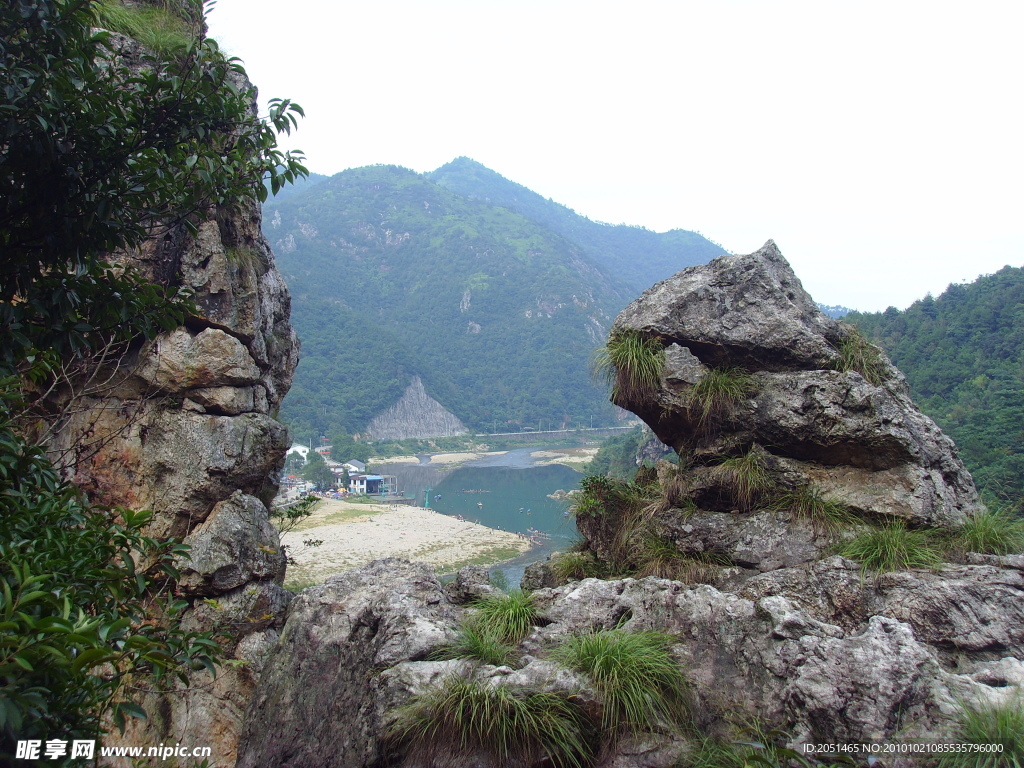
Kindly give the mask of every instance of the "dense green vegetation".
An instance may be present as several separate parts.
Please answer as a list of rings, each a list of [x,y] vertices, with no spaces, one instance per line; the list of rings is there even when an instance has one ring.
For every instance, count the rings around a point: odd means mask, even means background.
[[[916,403],[954,439],[979,488],[991,498],[1016,499],[1024,496],[1024,303],[1024,269],[1009,267],[965,285],[952,285],[937,298],[928,296],[902,311],[891,307],[884,312],[871,314],[851,313],[844,318],[881,346],[907,378]]]
[[[640,425],[626,433],[607,438],[601,445],[596,454],[586,467],[586,474],[591,475],[614,477],[621,480],[629,480],[635,476],[637,467],[636,460],[640,448],[650,436],[650,432]]]
[[[660,234],[638,226],[612,225],[592,221],[572,210],[507,179],[469,158],[461,157],[428,174],[429,178],[444,187],[462,195],[507,208],[557,233],[579,245],[585,255],[602,267],[634,296],[685,267],[705,263],[726,253],[723,248],[694,232],[679,229]]]
[[[420,375],[428,393],[457,415],[471,430],[516,431],[522,426],[557,426],[610,423],[613,413],[604,394],[590,379],[586,361],[603,338],[612,316],[629,299],[569,241],[504,208],[461,197],[410,171],[390,165],[349,170],[266,206],[263,224],[293,295],[293,322],[303,342],[303,357],[281,415],[297,433],[363,432],[370,418],[396,402],[414,375]]]
[[[251,115],[252,91],[239,87],[241,69],[204,38],[200,3],[184,3],[177,17],[165,8],[122,9],[105,0],[99,7],[89,0],[21,0],[0,7],[0,391],[0,764],[13,760],[15,739],[96,738],[103,727],[145,714],[132,699],[138,691],[159,686],[193,668],[214,670],[219,646],[209,637],[181,630],[173,620],[186,604],[168,594],[184,549],[173,542],[159,543],[143,535],[150,513],[92,507],[32,443],[25,414],[32,398],[71,371],[94,371],[106,352],[124,353],[132,344],[178,325],[194,307],[185,295],[147,282],[136,270],[112,267],[107,255],[137,246],[179,224],[194,231],[200,210],[266,196],[264,174],[273,189],[305,171],[296,159],[276,150],[276,131],[292,128],[293,106],[276,101],[266,122]],[[156,17],[172,27],[169,38],[138,35],[149,48],[134,69],[110,52],[110,33],[93,31],[105,22],[129,32],[152,28]]]

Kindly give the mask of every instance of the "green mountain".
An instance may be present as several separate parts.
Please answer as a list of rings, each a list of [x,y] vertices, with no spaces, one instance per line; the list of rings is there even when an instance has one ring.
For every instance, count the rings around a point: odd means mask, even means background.
[[[950,285],[939,297],[926,296],[903,312],[891,307],[882,313],[849,313],[845,318],[882,346],[906,376],[916,401],[957,443],[962,457],[979,487],[989,497],[1016,499],[1024,498],[1024,269],[1008,267],[971,283]]]
[[[461,157],[426,175],[434,182],[461,195],[506,208],[550,229],[577,244],[585,255],[602,267],[634,297],[656,282],[666,279],[685,267],[705,263],[727,252],[722,247],[693,232],[681,230],[658,233],[639,227],[595,222],[510,180],[466,157]]]
[[[371,419],[397,402],[417,376],[426,392],[474,431],[498,431],[580,425],[611,423],[616,417],[603,386],[593,383],[589,370],[590,355],[603,341],[615,313],[633,297],[570,240],[509,209],[459,195],[424,176],[393,165],[348,170],[265,204],[264,228],[292,294],[292,321],[303,342],[302,359],[281,415],[300,439],[314,433],[365,433]]]

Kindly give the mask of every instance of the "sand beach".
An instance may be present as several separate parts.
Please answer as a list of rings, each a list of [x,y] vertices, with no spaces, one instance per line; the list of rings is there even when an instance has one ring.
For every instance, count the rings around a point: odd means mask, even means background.
[[[515,533],[497,530],[418,507],[325,500],[299,527],[283,536],[282,541],[297,564],[288,566],[286,586],[298,588],[320,583],[331,575],[386,557],[398,557],[429,563],[441,573],[452,572],[467,564],[492,565],[515,557],[530,549],[530,542]],[[306,546],[306,541],[322,541],[318,546]]]

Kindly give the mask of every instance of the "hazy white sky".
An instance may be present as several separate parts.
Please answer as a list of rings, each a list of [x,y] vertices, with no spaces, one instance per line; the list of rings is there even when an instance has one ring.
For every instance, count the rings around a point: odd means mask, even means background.
[[[228,52],[241,58],[264,98],[283,95],[300,103],[308,114],[289,145],[305,150],[310,170],[326,174],[373,163],[398,164],[423,173],[464,155],[597,221],[697,230],[735,253],[747,253],[773,237],[816,300],[867,310],[906,306],[919,297],[1009,265],[1024,266],[1024,4],[1020,0],[957,2],[741,0],[616,0],[218,0],[209,18],[211,32]]]

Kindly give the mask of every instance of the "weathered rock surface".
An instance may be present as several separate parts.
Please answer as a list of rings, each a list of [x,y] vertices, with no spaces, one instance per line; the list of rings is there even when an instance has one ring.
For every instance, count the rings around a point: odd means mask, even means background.
[[[292,602],[279,646],[268,661],[247,719],[238,764],[240,768],[260,768],[271,765],[281,768],[383,765],[385,755],[380,742],[384,712],[395,697],[384,696],[374,682],[380,673],[403,662],[424,660],[429,652],[454,637],[455,611],[429,566],[388,559],[333,577],[320,586],[307,589]],[[436,667],[420,683],[434,679]]]
[[[662,441],[683,452],[709,457],[732,455],[755,444],[784,461],[790,474],[812,484],[865,515],[904,517],[915,524],[954,526],[977,507],[977,496],[970,476],[956,455],[954,444],[910,400],[903,376],[879,352],[880,384],[875,386],[855,371],[838,371],[839,349],[850,330],[820,312],[776,247],[771,241],[751,255],[721,257],[706,265],[688,268],[645,292],[618,316],[612,332],[632,331],[661,340],[666,349],[666,365],[660,388],[650,396],[619,404],[639,414]],[[753,392],[724,417],[715,430],[701,429],[689,395],[710,368],[739,368],[754,376]]]
[[[262,231],[259,203],[238,201],[236,207],[199,211],[196,234],[176,225],[132,253],[114,255],[112,259],[133,267],[157,284],[190,289],[198,309],[182,326],[100,362],[85,382],[75,382],[53,397],[53,432],[45,439],[57,464],[97,504],[154,510],[149,535],[186,539],[194,556],[185,566],[179,592],[193,604],[181,620],[191,630],[228,629],[233,637],[226,649],[228,662],[214,681],[197,672],[193,681],[170,696],[150,695],[141,697],[151,719],[132,722],[121,743],[135,745],[173,743],[210,745],[216,768],[234,765],[239,725],[265,654],[274,643],[290,596],[280,586],[285,562],[267,511],[288,444],[286,429],[273,417],[290,386],[300,347],[289,322],[290,298]],[[118,55],[138,57],[139,44],[118,35]],[[119,743],[113,733],[107,743]]]
[[[453,638],[466,608],[454,603],[427,567],[398,560],[378,561],[305,591],[291,606],[279,646],[269,655],[248,715],[239,766],[382,768],[400,758],[382,739],[396,708],[453,674],[521,689],[569,692],[585,703],[600,701],[587,677],[553,663],[549,652],[570,636],[602,629],[655,630],[672,634],[677,642],[674,650],[695,688],[697,725],[712,729],[726,714],[756,716],[789,729],[796,744],[812,742],[885,742],[897,739],[937,740],[946,736],[957,701],[1000,701],[1024,681],[1019,635],[1022,588],[1019,569],[997,565],[966,566],[954,572],[948,589],[935,596],[940,574],[897,574],[887,584],[861,579],[856,564],[834,557],[808,568],[779,569],[747,582],[739,594],[656,578],[584,581],[534,592],[540,614],[538,625],[519,647],[520,658],[511,668],[426,660],[431,651]],[[686,738],[662,732],[622,741],[599,765],[668,768],[687,748]],[[972,638],[959,621],[934,621],[935,610],[947,610],[965,589],[974,593],[960,608],[977,611],[989,639]],[[945,648],[1003,648],[990,658],[963,656],[952,665]],[[483,755],[465,764],[493,766]],[[478,583],[477,575],[466,572],[464,582]],[[934,607],[913,615],[930,600]],[[997,606],[985,615],[986,602]]]

